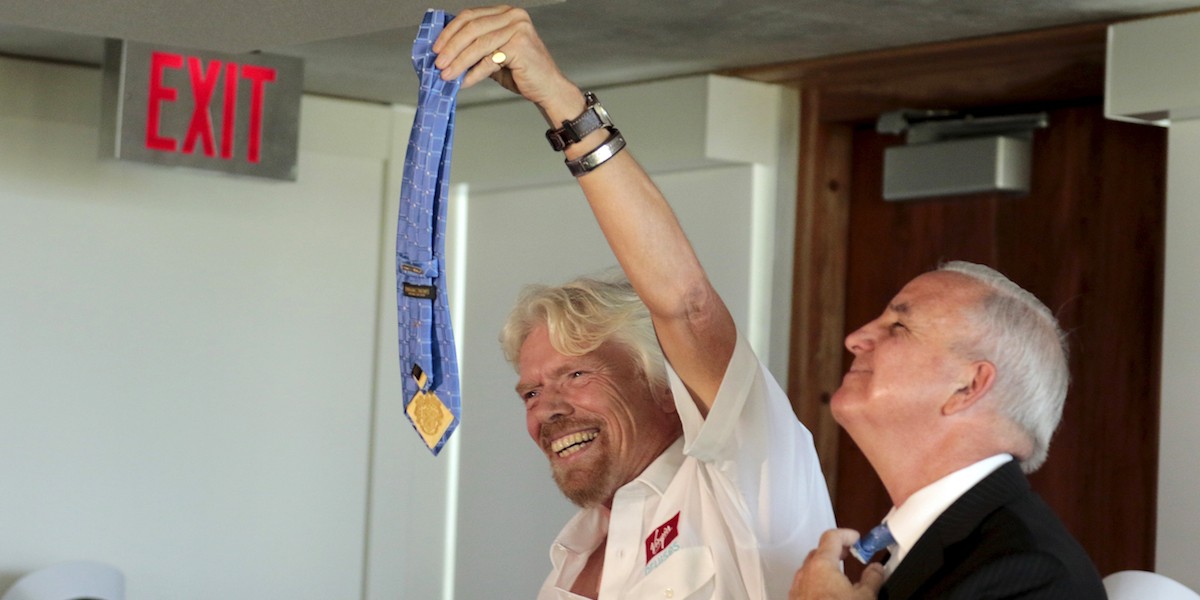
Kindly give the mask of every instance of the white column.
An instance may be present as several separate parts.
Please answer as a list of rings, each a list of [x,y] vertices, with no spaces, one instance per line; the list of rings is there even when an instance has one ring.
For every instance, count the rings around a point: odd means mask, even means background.
[[[1119,24],[1109,29],[1109,52],[1106,85],[1106,114],[1109,118],[1169,126],[1168,144],[1165,270],[1162,359],[1156,570],[1195,589],[1200,589],[1200,574],[1192,563],[1192,556],[1200,545],[1200,518],[1196,518],[1200,495],[1200,470],[1194,465],[1200,454],[1200,404],[1196,399],[1200,384],[1200,259],[1200,200],[1200,109],[1200,14],[1194,13]]]

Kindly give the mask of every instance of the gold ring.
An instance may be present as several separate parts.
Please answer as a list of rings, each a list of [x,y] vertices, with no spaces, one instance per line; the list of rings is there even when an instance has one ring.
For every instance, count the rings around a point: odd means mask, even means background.
[[[504,65],[508,58],[506,54],[502,51],[498,50],[491,55],[491,61],[495,64],[502,66]]]

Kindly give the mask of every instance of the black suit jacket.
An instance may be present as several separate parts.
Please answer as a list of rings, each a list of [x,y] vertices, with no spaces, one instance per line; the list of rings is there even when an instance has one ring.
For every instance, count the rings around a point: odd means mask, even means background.
[[[1061,521],[1030,487],[1017,462],[1012,461],[999,468],[968,491],[941,514],[907,554],[880,591],[879,599],[903,600],[911,598],[966,599],[1105,599],[1106,595],[1097,570],[1085,552],[1066,530]]]

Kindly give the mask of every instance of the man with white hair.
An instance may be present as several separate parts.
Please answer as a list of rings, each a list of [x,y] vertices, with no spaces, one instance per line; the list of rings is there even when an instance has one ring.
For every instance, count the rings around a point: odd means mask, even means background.
[[[833,416],[849,433],[878,474],[895,506],[880,525],[862,537],[850,529],[829,530],[796,574],[790,596],[794,600],[834,598],[1008,598],[1106,598],[1096,567],[1057,517],[1031,489],[1023,473],[1033,472],[1045,461],[1051,437],[1060,419],[1069,379],[1065,339],[1052,313],[1034,296],[991,268],[964,262],[951,262],[906,284],[880,316],[846,337],[845,345],[855,357],[832,401]],[[891,552],[886,564],[871,563],[855,585],[841,573],[840,561],[852,554],[864,562],[884,547]]]

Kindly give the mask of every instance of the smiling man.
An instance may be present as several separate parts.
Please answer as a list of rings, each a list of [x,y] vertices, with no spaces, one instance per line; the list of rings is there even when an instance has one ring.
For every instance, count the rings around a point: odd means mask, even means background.
[[[1048,506],[1033,492],[1023,474],[1035,471],[1046,460],[1050,439],[1060,419],[1069,379],[1064,337],[1052,313],[1034,296],[991,268],[964,262],[953,262],[913,280],[900,291],[880,316],[846,337],[845,345],[855,358],[831,402],[834,416],[864,453],[885,486],[895,508],[861,541],[856,531],[830,530],[796,575],[790,598],[797,600],[841,598],[923,598],[1101,599],[1106,596],[1095,566]],[[886,564],[872,563],[854,585],[841,572],[840,561],[853,554],[864,562],[884,547],[891,552]]]
[[[530,286],[523,292],[501,335],[502,346],[518,373],[517,392],[525,406],[528,432],[549,460],[553,477],[565,496],[582,508],[556,539],[551,551],[552,570],[538,598],[781,598],[793,572],[824,530],[833,525],[831,508],[809,434],[795,418],[782,391],[736,331],[718,392],[709,400],[699,400],[663,356],[669,344],[656,341],[653,315],[626,279],[618,276],[579,279],[557,287]]]
[[[726,600],[782,598],[794,571],[834,518],[810,435],[793,415],[788,400],[736,328],[726,305],[714,290],[665,198],[625,148],[625,140],[593,94],[585,94],[559,71],[523,10],[501,6],[461,11],[433,44],[445,80],[465,75],[464,87],[490,77],[535,104],[550,126],[550,147],[562,152],[627,278],[582,279],[559,287],[532,287],[521,296],[502,334],[502,345],[518,372],[517,391],[524,404],[530,437],[544,451],[560,489],[582,508],[557,537],[551,549],[552,570],[538,596],[542,599],[712,598]]]
[[[521,304],[510,340],[524,339],[519,349],[506,353],[517,362],[520,381],[516,390],[525,403],[528,432],[547,455],[555,482],[571,501],[582,507],[609,502],[618,488],[636,477],[680,436],[681,426],[663,370],[657,367],[653,384],[644,372],[655,367],[639,365],[630,355],[631,346],[600,338],[593,333],[576,339],[551,342],[545,305],[531,297]],[[564,354],[555,348],[581,348],[596,347],[579,355]],[[533,294],[546,299],[555,293],[543,287]],[[596,281],[590,293],[598,295],[607,291]],[[576,323],[575,331],[586,331],[587,323]],[[573,329],[556,323],[558,331]],[[642,347],[641,352],[652,353],[655,349]]]

